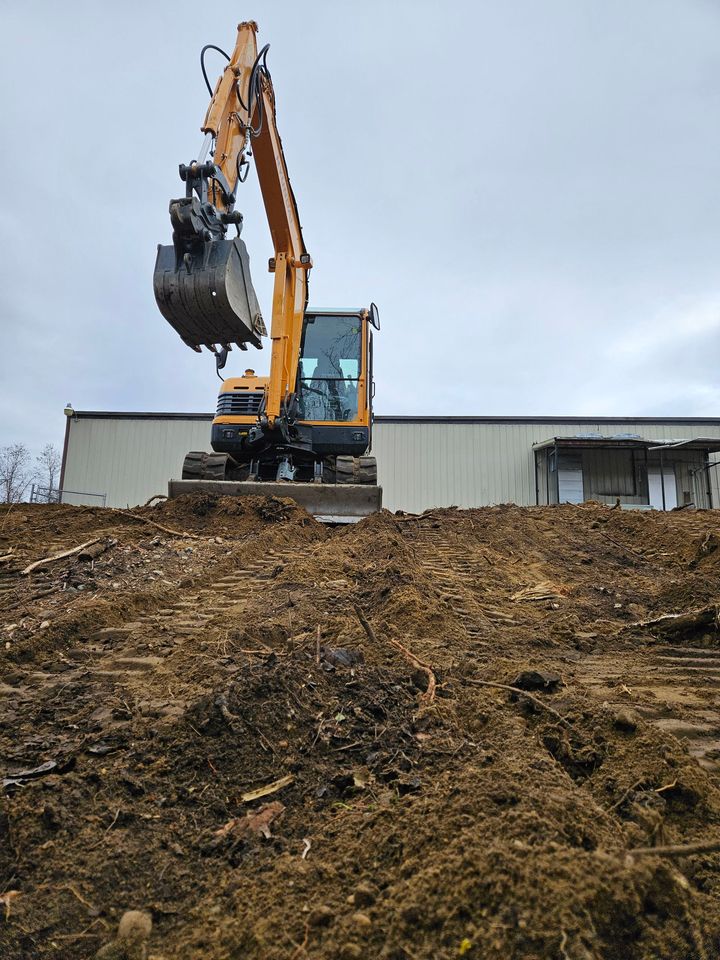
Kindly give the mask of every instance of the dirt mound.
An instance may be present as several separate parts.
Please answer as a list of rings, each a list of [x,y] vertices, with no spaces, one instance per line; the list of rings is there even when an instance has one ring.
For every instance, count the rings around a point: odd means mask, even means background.
[[[211,533],[222,533],[236,537],[255,532],[259,526],[272,522],[293,524],[310,527],[317,526],[317,522],[291,498],[267,497],[221,497],[210,494],[182,495],[172,500],[161,501],[153,506],[143,508],[137,512],[158,522],[179,525],[184,529],[206,534]]]
[[[145,911],[141,951],[158,960],[202,958],[553,958],[568,960],[711,958],[720,954],[720,797],[714,741],[720,722],[715,700],[719,661],[717,552],[720,524],[714,513],[627,514],[600,506],[431,511],[420,517],[380,513],[351,528],[328,530],[285,499],[185,498],[130,512],[25,506],[0,515],[3,661],[0,683],[0,742],[5,764],[0,825],[0,948],[4,957],[92,957],[106,944],[130,957],[116,933],[125,911]],[[27,565],[94,539],[104,550],[84,561],[78,555]]]

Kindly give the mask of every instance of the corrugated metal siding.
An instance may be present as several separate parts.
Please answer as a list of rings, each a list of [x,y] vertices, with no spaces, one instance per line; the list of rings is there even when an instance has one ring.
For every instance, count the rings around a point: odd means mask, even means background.
[[[168,479],[180,477],[183,457],[190,449],[209,449],[210,421],[119,419],[81,418],[72,421],[69,434],[64,486],[71,490],[107,494],[107,506],[125,507],[142,503],[155,494],[167,494]]]
[[[505,502],[535,504],[535,482],[533,445],[553,437],[593,433],[604,435],[633,433],[651,439],[706,437],[720,439],[720,423],[675,424],[659,420],[655,422],[604,421],[590,424],[585,421],[483,421],[449,422],[377,420],[373,431],[373,452],[378,458],[379,481],[384,489],[384,506],[416,512],[436,506],[472,506]],[[135,505],[158,493],[166,492],[168,478],[179,476],[183,457],[190,449],[209,449],[210,420],[149,418],[80,416],[71,421],[64,485],[70,489],[107,494],[109,506]],[[710,471],[714,507],[720,506],[719,467]],[[678,490],[684,489],[685,478],[678,477]]]
[[[375,427],[373,451],[378,459],[379,481],[384,487],[383,502],[390,510],[401,509],[416,512],[435,506],[469,506],[506,502],[526,505],[535,503],[535,486],[533,445],[553,437],[593,433],[602,435],[635,434],[650,439],[688,438],[701,436],[720,439],[720,423],[675,424],[659,421],[650,424],[624,421],[589,423],[582,421],[518,422],[489,422],[443,423],[416,421],[378,422]],[[719,467],[710,471],[714,506],[720,506]]]

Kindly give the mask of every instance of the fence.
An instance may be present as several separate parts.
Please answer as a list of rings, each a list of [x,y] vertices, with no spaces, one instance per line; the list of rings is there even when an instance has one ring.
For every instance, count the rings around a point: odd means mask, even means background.
[[[106,493],[96,493],[70,490],[66,488],[54,488],[33,484],[31,488],[30,503],[57,503],[77,505],[85,505],[105,507],[107,498]]]

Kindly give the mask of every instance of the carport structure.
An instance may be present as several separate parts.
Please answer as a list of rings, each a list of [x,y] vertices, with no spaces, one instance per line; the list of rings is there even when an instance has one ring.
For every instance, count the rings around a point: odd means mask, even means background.
[[[710,474],[720,463],[713,455],[720,453],[720,440],[713,438],[668,439],[664,440],[647,439],[637,435],[602,436],[597,434],[557,436],[533,445],[537,504],[578,503],[590,500],[620,505],[629,509],[651,509],[670,510],[684,505],[707,509],[714,507]]]

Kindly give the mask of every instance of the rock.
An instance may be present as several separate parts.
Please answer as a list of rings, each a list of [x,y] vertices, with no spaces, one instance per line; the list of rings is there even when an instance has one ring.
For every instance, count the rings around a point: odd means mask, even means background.
[[[142,911],[126,911],[120,920],[116,939],[100,948],[95,956],[95,960],[147,960],[147,941],[152,929],[152,919],[149,913]]]
[[[521,672],[512,682],[511,685],[523,690],[530,691],[534,691],[555,692],[561,681],[560,677],[557,673],[529,670]]]
[[[341,960],[359,960],[363,955],[363,951],[361,947],[355,943],[347,942],[340,948],[340,955]]]
[[[628,708],[618,710],[613,719],[613,726],[618,730],[631,733],[636,731],[640,718],[635,710]]]
[[[321,656],[324,663],[336,667],[351,667],[364,661],[364,657],[361,651],[341,648],[337,648],[321,647]]]
[[[150,935],[152,928],[152,918],[148,912],[134,910],[125,912],[121,918],[118,927],[118,939],[133,940],[146,940]]]
[[[335,915],[333,910],[328,905],[320,905],[311,911],[308,918],[308,923],[310,926],[319,927],[328,926],[333,920]]]
[[[352,901],[357,907],[368,907],[375,903],[377,894],[374,888],[369,883],[360,883],[355,888]]]
[[[372,926],[372,922],[370,918],[366,913],[361,912],[357,912],[353,914],[352,919],[353,923],[358,927],[366,929]]]

